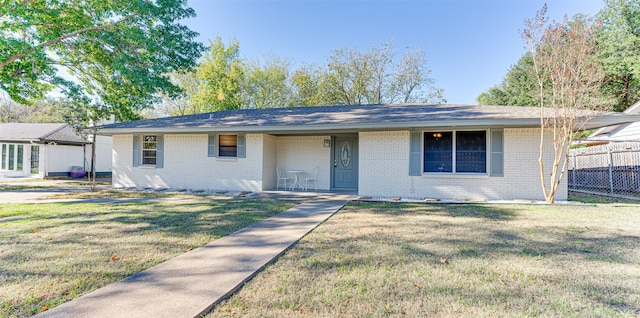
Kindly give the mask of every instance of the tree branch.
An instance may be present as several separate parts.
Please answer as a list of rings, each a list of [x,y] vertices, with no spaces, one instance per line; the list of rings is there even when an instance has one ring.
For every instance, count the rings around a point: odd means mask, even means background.
[[[12,56],[4,62],[0,63],[0,70],[6,66],[11,63],[32,53],[38,48],[42,48],[51,46],[56,44],[66,39],[74,37],[80,34],[85,33],[89,31],[99,30],[115,26],[128,20],[132,18],[138,14],[131,14],[111,24],[100,25],[83,28],[59,37],[40,44],[25,52],[17,54]]]

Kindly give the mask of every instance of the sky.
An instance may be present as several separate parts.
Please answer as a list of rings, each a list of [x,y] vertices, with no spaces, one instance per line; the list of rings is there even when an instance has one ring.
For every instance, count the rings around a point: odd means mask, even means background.
[[[261,60],[271,55],[289,60],[293,69],[302,64],[324,64],[332,51],[346,47],[363,51],[389,41],[393,42],[398,59],[405,50],[423,49],[436,86],[444,89],[447,103],[464,104],[476,104],[478,95],[501,82],[509,67],[517,62],[525,52],[524,44],[519,32],[524,28],[524,19],[533,18],[546,1],[540,0],[420,0],[408,1],[324,0],[254,1],[188,0],[188,5],[196,11],[197,17],[182,21],[186,25],[201,34],[198,40],[208,45],[208,40],[220,36],[226,45],[234,36],[239,42],[241,56],[248,60]],[[594,15],[604,6],[601,0],[547,0],[549,18],[560,22],[565,14],[571,17],[578,13]]]

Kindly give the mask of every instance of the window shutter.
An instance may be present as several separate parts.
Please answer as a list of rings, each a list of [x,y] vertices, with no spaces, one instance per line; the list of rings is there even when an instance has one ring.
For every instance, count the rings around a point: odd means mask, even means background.
[[[246,156],[246,140],[244,135],[237,135],[237,157],[240,158],[245,158]]]
[[[131,166],[136,167],[140,165],[140,157],[141,139],[140,135],[133,135],[133,152],[132,150],[133,162]]]
[[[410,145],[409,168],[409,176],[419,176],[422,174],[421,169],[421,132],[411,132],[410,137]]]
[[[490,176],[503,176],[504,157],[503,146],[504,141],[502,129],[491,129],[490,133],[491,135],[491,163]]]
[[[163,156],[164,150],[163,135],[157,135],[156,144],[156,168],[163,168],[163,162],[164,164]]]
[[[211,135],[208,135],[208,157],[216,157],[216,141],[217,135],[213,134],[209,134]]]

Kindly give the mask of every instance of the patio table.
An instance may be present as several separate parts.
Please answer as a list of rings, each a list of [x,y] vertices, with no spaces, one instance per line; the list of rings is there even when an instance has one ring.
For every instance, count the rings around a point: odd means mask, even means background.
[[[288,170],[289,173],[294,175],[294,181],[291,187],[291,191],[294,191],[296,187],[300,188],[302,191],[303,187],[301,183],[300,184],[299,178],[300,174],[304,172],[301,170]]]

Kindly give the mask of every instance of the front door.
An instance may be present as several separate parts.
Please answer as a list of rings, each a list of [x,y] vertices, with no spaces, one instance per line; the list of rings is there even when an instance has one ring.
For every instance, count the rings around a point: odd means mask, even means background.
[[[335,136],[334,138],[332,154],[333,162],[333,182],[332,184],[334,189],[347,189],[356,190],[358,185],[358,135],[346,135],[344,136]]]

